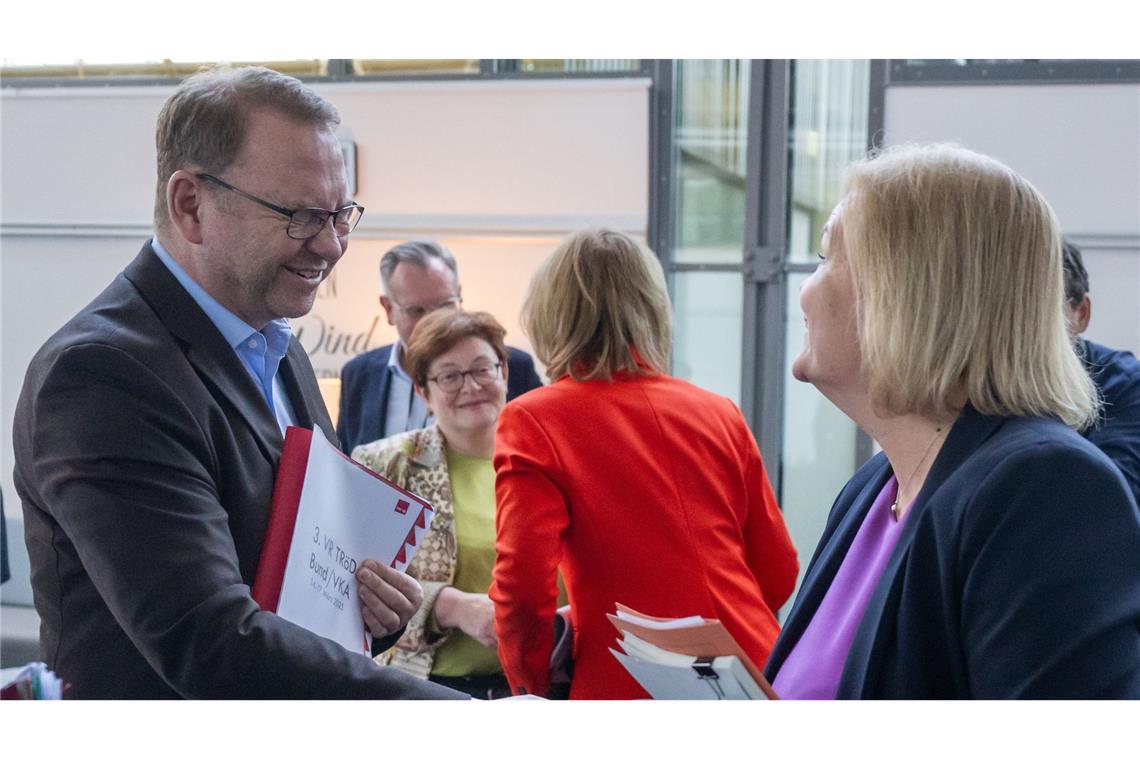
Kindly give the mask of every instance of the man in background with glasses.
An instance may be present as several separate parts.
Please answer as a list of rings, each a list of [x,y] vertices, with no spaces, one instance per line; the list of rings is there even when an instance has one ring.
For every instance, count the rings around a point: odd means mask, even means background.
[[[261,68],[218,68],[187,78],[158,114],[155,234],[125,271],[42,347],[29,367],[14,420],[15,484],[23,502],[35,604],[41,618],[41,652],[48,665],[72,685],[72,696],[94,698],[260,698],[449,697],[462,695],[385,668],[259,608],[250,595],[266,529],[270,500],[286,425],[295,424],[335,436],[306,353],[292,336],[287,320],[309,312],[319,286],[342,256],[364,209],[349,199],[334,107],[295,79]],[[382,650],[393,642],[423,598],[415,580],[371,560],[357,574],[365,619]]]
[[[427,426],[433,421],[423,400],[414,392],[412,380],[403,366],[404,350],[416,325],[427,314],[438,309],[459,309],[462,301],[456,261],[450,250],[434,240],[412,240],[395,246],[382,257],[380,265],[382,292],[379,301],[390,324],[396,328],[399,341],[355,356],[343,367],[337,433],[342,450],[349,454],[358,445]],[[530,355],[509,346],[507,401],[542,384]]]

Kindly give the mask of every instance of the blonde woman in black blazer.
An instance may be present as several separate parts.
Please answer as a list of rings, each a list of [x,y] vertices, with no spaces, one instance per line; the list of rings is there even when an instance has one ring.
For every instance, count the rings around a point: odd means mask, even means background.
[[[806,698],[1140,698],[1140,513],[1118,470],[1074,429],[1090,425],[1098,414],[1098,398],[1068,339],[1063,312],[1061,242],[1057,222],[1047,203],[1028,182],[997,161],[954,146],[904,146],[851,167],[844,196],[823,233],[822,263],[800,291],[808,332],[792,370],[797,379],[812,383],[882,446],[883,451],[862,467],[838,497],[789,618],[767,665],[767,675],[781,696]]]

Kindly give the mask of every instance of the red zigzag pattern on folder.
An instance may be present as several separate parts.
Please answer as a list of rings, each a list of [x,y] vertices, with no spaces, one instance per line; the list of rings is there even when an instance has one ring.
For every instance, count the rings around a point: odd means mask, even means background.
[[[395,569],[399,565],[407,564],[407,559],[406,550],[408,546],[416,546],[416,529],[426,529],[426,522],[425,518],[426,508],[422,508],[413,526],[409,531],[402,546],[390,566]]]

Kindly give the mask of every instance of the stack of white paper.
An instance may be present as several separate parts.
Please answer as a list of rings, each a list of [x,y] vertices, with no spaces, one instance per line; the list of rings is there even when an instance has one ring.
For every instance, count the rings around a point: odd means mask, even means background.
[[[655,699],[720,700],[764,700],[770,698],[770,687],[763,689],[756,679],[764,679],[719,622],[695,616],[669,619],[653,618],[619,605],[617,613],[608,617],[622,634],[617,643],[621,650],[609,649],[614,656],[640,685]]]

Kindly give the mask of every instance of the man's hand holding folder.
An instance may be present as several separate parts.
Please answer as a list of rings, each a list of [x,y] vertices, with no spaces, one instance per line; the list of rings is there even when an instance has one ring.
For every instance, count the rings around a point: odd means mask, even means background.
[[[403,629],[423,601],[423,592],[418,582],[413,578],[400,571],[382,564],[374,559],[365,559],[355,576],[359,584],[359,593],[363,619],[374,638],[382,638]]]
[[[261,607],[357,652],[370,653],[373,637],[389,638],[401,631],[423,600],[423,593],[417,581],[403,573],[434,514],[430,504],[344,456],[321,434],[292,426],[288,430],[275,484],[266,536],[253,589],[253,597]]]

